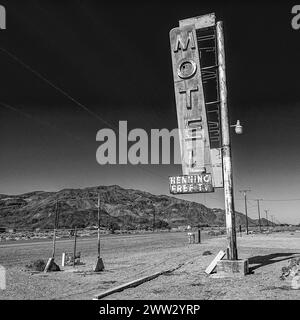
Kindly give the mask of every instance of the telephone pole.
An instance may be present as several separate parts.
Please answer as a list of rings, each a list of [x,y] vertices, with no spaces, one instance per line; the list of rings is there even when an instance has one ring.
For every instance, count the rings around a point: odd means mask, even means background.
[[[242,192],[244,196],[245,207],[246,223],[246,233],[248,236],[248,221],[247,206],[247,192],[248,192],[252,191],[249,189],[245,189],[247,190],[240,190],[241,194]]]
[[[100,256],[100,193],[98,193],[98,203],[97,207],[98,211],[98,254],[97,261],[95,269],[95,272],[99,272],[104,270],[104,266],[102,258]]]
[[[258,216],[259,220],[258,218],[259,226],[260,233],[262,231],[261,228],[261,224],[260,209],[260,203],[259,202],[264,199],[256,199],[257,203],[258,212]]]
[[[223,174],[224,178],[224,192],[225,204],[226,224],[228,244],[229,260],[238,260],[236,240],[235,215],[234,204],[233,179],[232,168],[231,148],[229,126],[229,122],[227,100],[226,75],[225,68],[225,56],[224,43],[223,24],[220,20],[216,25],[217,46],[218,58],[218,74],[220,91],[220,107],[221,121],[222,143]]]
[[[58,204],[58,200],[56,198],[55,213],[54,225],[53,238],[53,245],[52,256],[53,260],[55,258],[56,242],[56,231],[58,226],[59,212]]]
[[[267,222],[266,220],[267,223],[267,227],[269,227],[268,218],[268,210],[264,210],[266,215],[266,218]]]
[[[97,207],[98,211],[98,260],[100,257],[100,195],[98,192],[98,203]]]
[[[275,225],[274,220],[274,215],[271,215],[272,219],[273,229],[274,227],[274,223]]]
[[[155,232],[155,228],[156,220],[155,222],[156,216],[156,209],[154,205],[153,216],[153,232]]]
[[[46,272],[50,271],[52,267],[58,268],[54,261],[55,257],[56,243],[56,229],[58,228],[59,212],[59,205],[58,200],[56,197],[55,206],[55,214],[54,223],[53,238],[53,242],[52,257],[48,259],[48,261],[44,269],[44,272]]]

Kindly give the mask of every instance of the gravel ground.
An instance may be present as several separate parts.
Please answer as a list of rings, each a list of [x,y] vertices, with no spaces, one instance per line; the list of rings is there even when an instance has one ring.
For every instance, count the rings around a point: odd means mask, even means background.
[[[226,237],[210,238],[203,236],[202,244],[187,244],[186,233],[157,233],[144,235],[113,236],[103,238],[101,255],[105,264],[105,271],[97,274],[91,272],[96,262],[96,246],[95,239],[78,240],[78,250],[82,252],[83,266],[67,267],[62,272],[42,273],[34,273],[26,271],[24,267],[29,261],[39,258],[47,258],[51,252],[51,242],[36,243],[19,246],[17,243],[9,246],[0,245],[0,264],[5,266],[7,270],[7,290],[0,290],[0,299],[92,299],[94,295],[116,286],[155,272],[170,269],[183,263],[184,265],[172,273],[166,274],[135,288],[125,290],[103,298],[107,300],[112,299],[199,299],[203,300],[230,299],[272,300],[277,299],[300,299],[300,290],[291,289],[289,280],[280,281],[281,268],[287,265],[288,259],[295,257],[300,257],[300,233],[277,233],[266,235],[244,235],[238,238],[239,258],[248,258],[252,273],[241,279],[215,278],[206,275],[204,271],[217,253],[226,247]],[[57,243],[57,250],[56,261],[60,264],[61,252],[72,249],[72,241],[62,241]],[[211,251],[212,255],[203,256],[203,251]]]

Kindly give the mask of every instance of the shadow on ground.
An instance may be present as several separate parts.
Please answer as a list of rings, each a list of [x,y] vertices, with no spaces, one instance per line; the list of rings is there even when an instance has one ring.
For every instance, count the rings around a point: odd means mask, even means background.
[[[297,256],[294,255],[299,255],[299,253],[290,253],[284,252],[286,253],[277,253],[260,256],[256,256],[249,258],[249,269],[250,273],[259,268],[264,266],[283,261],[288,260],[292,258],[296,258]],[[251,264],[253,264],[255,265],[251,267]]]

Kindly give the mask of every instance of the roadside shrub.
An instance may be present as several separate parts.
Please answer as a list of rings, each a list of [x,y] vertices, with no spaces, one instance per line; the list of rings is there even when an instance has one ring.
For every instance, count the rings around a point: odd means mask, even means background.
[[[33,261],[25,266],[28,269],[35,271],[44,271],[46,264],[46,262],[44,260],[40,259]]]
[[[292,259],[288,261],[288,266],[286,267],[282,267],[282,273],[280,277],[281,280],[284,280],[289,276],[293,277],[299,275],[300,271],[300,258],[292,258]]]

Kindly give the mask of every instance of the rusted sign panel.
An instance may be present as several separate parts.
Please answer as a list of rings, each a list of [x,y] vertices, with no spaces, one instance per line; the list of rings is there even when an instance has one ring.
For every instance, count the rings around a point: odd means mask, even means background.
[[[211,173],[212,171],[210,148],[210,144],[202,81],[201,76],[199,55],[197,41],[195,25],[189,25],[179,28],[175,28],[170,31],[170,38],[172,61],[177,114],[183,175],[200,174],[204,172]]]
[[[179,21],[179,27],[183,27],[182,26],[194,24],[196,29],[203,28],[211,27],[215,25],[215,13],[211,13],[209,14],[203,15],[191,18],[184,19]]]
[[[214,187],[223,187],[222,152],[221,146],[222,146],[221,126],[220,115],[220,101],[218,71],[218,50],[216,40],[216,28],[212,18],[213,14],[204,16],[188,19],[196,24],[196,29],[197,41],[200,59],[200,63],[203,86],[209,133],[213,180]],[[209,21],[210,25],[206,22]]]
[[[212,183],[212,178],[211,174],[207,173],[203,173],[205,174],[191,175],[187,175],[175,176],[169,177],[169,181],[170,193],[175,194],[201,193],[205,193],[214,192],[214,189]]]
[[[213,148],[209,151],[211,152],[212,166],[213,184],[215,188],[223,188],[224,183],[223,174],[223,168],[222,151],[221,147],[219,148]]]

